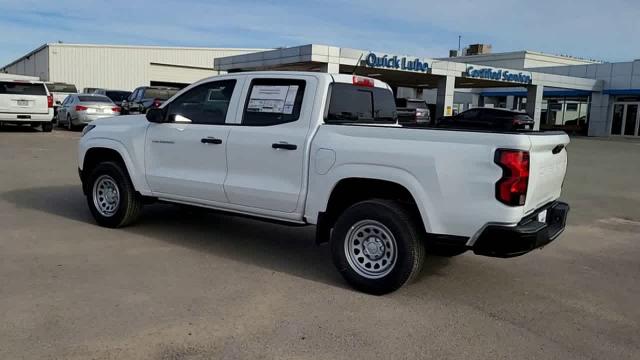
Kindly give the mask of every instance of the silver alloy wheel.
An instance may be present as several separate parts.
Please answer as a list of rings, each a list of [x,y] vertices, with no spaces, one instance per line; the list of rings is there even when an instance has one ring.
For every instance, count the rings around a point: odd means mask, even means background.
[[[352,269],[362,276],[369,279],[376,279],[381,278],[389,274],[396,264],[397,256],[397,244],[395,238],[390,230],[386,226],[379,222],[374,220],[362,220],[353,225],[348,232],[344,244],[344,249],[347,260]]]
[[[95,208],[102,216],[109,217],[113,216],[118,210],[120,202],[120,195],[118,187],[114,179],[108,175],[102,175],[94,182],[93,191],[93,200]]]

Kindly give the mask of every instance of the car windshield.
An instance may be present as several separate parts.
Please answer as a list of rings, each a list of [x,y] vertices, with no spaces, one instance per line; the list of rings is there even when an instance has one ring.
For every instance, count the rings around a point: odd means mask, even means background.
[[[406,108],[412,109],[425,108],[427,107],[426,103],[422,101],[407,101],[406,106]]]
[[[131,93],[132,92],[124,91],[107,91],[105,95],[114,101],[121,101],[126,100]]]
[[[105,96],[100,96],[94,95],[92,96],[89,95],[85,96],[80,96],[78,97],[80,102],[93,102],[108,103],[112,103],[111,99]]]
[[[58,92],[73,93],[77,93],[77,89],[74,84],[56,83],[49,83],[46,85],[50,92]]]
[[[144,98],[150,99],[167,100],[178,92],[178,89],[165,89],[149,88],[145,90]]]
[[[34,83],[12,82],[0,82],[0,94],[26,95],[47,95],[46,90],[43,83]]]

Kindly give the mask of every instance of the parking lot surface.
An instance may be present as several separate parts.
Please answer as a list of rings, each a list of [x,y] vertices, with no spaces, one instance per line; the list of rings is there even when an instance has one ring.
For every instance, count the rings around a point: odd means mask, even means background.
[[[237,359],[241,358],[402,359],[640,359],[640,142],[573,138],[569,148],[569,170],[563,197],[573,207],[565,234],[545,248],[515,259],[495,259],[466,254],[452,258],[429,257],[419,280],[390,295],[375,298],[349,289],[332,266],[327,246],[315,246],[313,228],[293,228],[215,213],[204,213],[164,204],[148,206],[139,224],[117,231],[96,226],[86,205],[77,174],[76,149],[79,133],[59,130],[49,134],[11,128],[0,133],[0,359]]]

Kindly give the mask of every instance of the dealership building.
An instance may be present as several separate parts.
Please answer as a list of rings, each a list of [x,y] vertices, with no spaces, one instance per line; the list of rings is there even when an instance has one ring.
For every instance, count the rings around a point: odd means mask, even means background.
[[[205,77],[221,73],[260,70],[294,70],[357,74],[375,77],[390,84],[397,97],[423,98],[431,105],[435,116],[448,115],[477,107],[496,107],[525,111],[536,120],[536,127],[547,129],[556,128],[592,136],[640,136],[640,60],[627,62],[611,63],[526,51],[440,58],[345,48],[315,44],[275,49],[193,48],[61,44],[46,44],[2,68],[0,72],[36,76],[45,81],[74,83],[78,88],[93,87],[128,90],[145,85],[183,86]]]

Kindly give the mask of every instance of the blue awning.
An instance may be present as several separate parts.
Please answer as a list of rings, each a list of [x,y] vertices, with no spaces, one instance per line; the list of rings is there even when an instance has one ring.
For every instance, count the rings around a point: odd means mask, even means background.
[[[546,90],[542,93],[544,97],[585,97],[591,95],[591,91],[579,90]],[[481,96],[492,97],[517,96],[520,97],[527,97],[527,91],[486,91],[480,94]]]
[[[640,89],[608,89],[603,91],[603,94],[612,95],[640,95]]]

